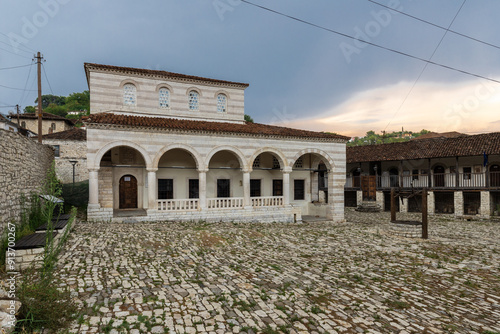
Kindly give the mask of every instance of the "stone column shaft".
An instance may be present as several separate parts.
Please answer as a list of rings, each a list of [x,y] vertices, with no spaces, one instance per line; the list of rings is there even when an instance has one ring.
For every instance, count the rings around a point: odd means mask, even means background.
[[[158,170],[148,170],[148,209],[151,210],[156,210],[158,209],[157,198],[157,186],[156,171]]]
[[[199,171],[199,207],[201,210],[206,209],[207,206],[206,202],[207,196],[206,171]]]
[[[95,170],[89,170],[89,205],[96,206],[100,205],[99,204],[99,199],[98,178],[98,169],[93,169]]]
[[[245,207],[249,207],[251,206],[250,193],[250,172],[246,172],[246,170],[243,174],[243,183],[244,201],[244,205]]]
[[[282,188],[283,194],[283,203],[285,206],[290,204],[290,172],[288,171],[283,171],[283,190]]]

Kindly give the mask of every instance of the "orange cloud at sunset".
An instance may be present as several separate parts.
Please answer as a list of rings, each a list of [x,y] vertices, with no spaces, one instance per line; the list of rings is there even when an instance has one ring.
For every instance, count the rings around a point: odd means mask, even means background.
[[[367,131],[372,130],[378,133],[385,129],[389,132],[400,130],[403,126],[405,130],[418,131],[425,129],[437,132],[458,131],[467,133],[500,131],[500,84],[483,81],[476,80],[457,84],[418,82],[399,111],[398,109],[413,83],[405,82],[359,92],[355,94],[339,105],[316,117],[300,119],[295,119],[290,122],[282,122],[280,125],[305,129],[334,132],[349,136],[363,136]]]

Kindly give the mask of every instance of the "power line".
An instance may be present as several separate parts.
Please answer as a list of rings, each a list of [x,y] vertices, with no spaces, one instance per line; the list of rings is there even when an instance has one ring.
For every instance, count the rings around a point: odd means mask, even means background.
[[[36,53],[37,51],[28,47],[28,46],[19,43],[18,45],[22,47],[23,47],[31,52],[35,52]],[[0,35],[2,35],[10,39],[11,37],[4,33],[0,32]]]
[[[387,125],[384,129],[385,131],[389,125],[390,125],[392,121],[402,108],[408,98],[412,92],[417,83],[418,82],[425,71],[429,63],[425,63],[425,64],[421,71],[408,92]],[[441,38],[438,44],[429,58],[430,61],[434,56],[447,34],[448,30],[453,24],[457,17],[461,11],[467,0],[464,0],[454,17],[450,23],[447,30],[445,32]]]
[[[30,66],[29,72],[24,86],[24,90],[21,96],[19,104],[21,105],[24,101],[26,90],[29,79],[31,72],[32,66]],[[31,65],[33,65],[33,58],[32,61]]]
[[[432,61],[400,51],[371,42],[365,41],[344,33],[339,32],[329,28],[324,27],[314,23],[286,14],[280,12],[260,5],[255,4],[247,0],[240,0],[245,3],[276,14],[314,27],[323,30],[348,38],[354,40],[391,52],[424,62],[430,64],[447,69],[464,74],[475,77],[480,78],[500,84],[500,80],[498,80],[464,70],[443,64]]]
[[[16,90],[24,91],[25,89],[20,88],[16,88],[2,85],[0,85],[0,87],[1,87],[9,89]],[[37,91],[35,90],[27,90],[30,91]]]
[[[500,46],[495,45],[476,38],[470,36],[453,30],[447,29],[447,28],[431,22],[398,10],[389,6],[380,3],[372,0],[368,0],[368,1],[380,6],[388,9],[394,12],[396,12],[408,17],[438,28],[446,31],[474,41],[490,46],[495,48],[500,49]]]
[[[52,95],[54,94],[49,81],[46,73],[44,64],[42,62],[42,68],[47,82],[50,89]]]
[[[5,70],[19,68],[30,66],[34,65],[32,64],[26,64],[28,65],[23,65],[10,67],[0,68],[0,70]]]
[[[21,49],[17,49],[20,51],[25,52],[31,55],[32,53],[32,52]],[[1,41],[0,42],[0,43],[4,44],[10,47],[12,47],[12,45],[8,43]]]
[[[23,58],[29,59],[31,59],[27,57],[16,53],[2,48],[0,48],[0,50],[3,50],[4,51],[12,54]]]

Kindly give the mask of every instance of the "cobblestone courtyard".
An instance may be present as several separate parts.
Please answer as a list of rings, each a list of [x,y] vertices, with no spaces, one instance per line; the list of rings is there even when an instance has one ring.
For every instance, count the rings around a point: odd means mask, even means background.
[[[59,276],[71,289],[80,306],[87,314],[73,324],[72,333],[236,333],[241,332],[258,333],[500,333],[500,222],[456,221],[438,217],[430,218],[430,240],[397,238],[387,234],[388,213],[373,214],[348,211],[346,215],[347,223],[263,224],[146,223],[136,224],[89,223],[81,222],[76,225],[59,260]],[[417,218],[409,214],[399,214],[403,218]]]

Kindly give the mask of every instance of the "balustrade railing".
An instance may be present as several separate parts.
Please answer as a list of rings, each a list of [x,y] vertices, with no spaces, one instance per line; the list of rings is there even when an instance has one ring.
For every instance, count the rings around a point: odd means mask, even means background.
[[[240,208],[244,206],[244,200],[243,198],[235,197],[231,197],[227,198],[213,198],[207,199],[207,209],[224,208]]]
[[[268,197],[252,197],[251,199],[251,203],[253,207],[258,207],[277,206],[282,206],[283,204],[283,197],[281,196],[270,196]]]
[[[158,200],[158,210],[163,211],[181,211],[196,210],[198,209],[199,201],[198,199],[170,199],[168,200]]]

